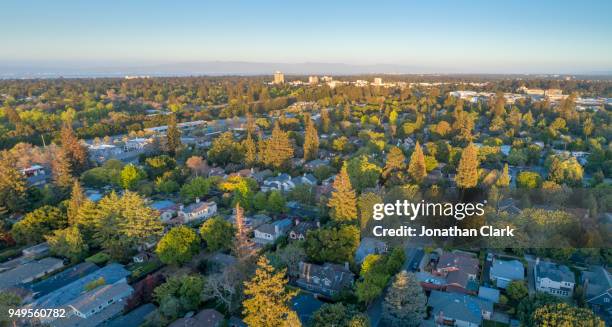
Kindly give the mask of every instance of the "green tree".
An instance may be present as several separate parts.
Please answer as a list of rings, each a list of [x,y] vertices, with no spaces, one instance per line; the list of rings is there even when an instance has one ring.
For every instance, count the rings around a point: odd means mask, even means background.
[[[460,161],[457,169],[457,173],[455,179],[456,183],[460,188],[467,189],[476,187],[478,183],[478,169],[479,165],[478,158],[478,150],[474,144],[470,143],[462,152]]]
[[[383,199],[378,195],[372,192],[368,192],[360,195],[357,202],[357,207],[359,212],[359,216],[360,226],[363,229],[367,227],[368,223],[372,220],[373,212],[373,208],[375,204],[379,203],[383,203]]]
[[[243,146],[245,153],[245,162],[249,167],[253,167],[257,162],[257,151],[256,144],[253,139],[250,133],[249,133],[246,138],[243,142]]]
[[[45,236],[50,234],[55,230],[65,228],[67,225],[67,218],[63,212],[59,208],[47,205],[39,208],[29,213],[21,220],[13,225],[12,228],[11,233],[16,242],[23,244],[30,244],[42,242]]]
[[[363,155],[352,159],[347,162],[347,171],[349,175],[352,186],[359,192],[363,191],[365,188],[374,187],[376,186],[379,180],[381,175],[382,169],[374,163],[370,162],[367,156]]]
[[[241,163],[244,158],[244,151],[242,148],[241,144],[235,141],[234,140],[232,132],[229,131],[222,134],[218,137],[214,139],[212,145],[210,149],[207,153],[208,159],[211,163],[223,166],[229,163]]]
[[[199,240],[197,235],[191,228],[184,226],[173,227],[167,234],[165,234],[157,245],[156,252],[162,262],[167,264],[176,265],[183,264],[191,260],[192,256],[197,253],[199,246]]]
[[[308,257],[312,260],[318,262],[333,262],[337,263],[352,262],[360,241],[360,233],[358,227],[351,225],[343,225],[339,227],[326,227],[308,231],[306,237],[305,250]]]
[[[9,309],[16,309],[20,307],[22,303],[22,299],[14,293],[10,292],[0,292],[0,326],[17,326],[17,321],[19,318],[15,316],[10,317],[8,313]]]
[[[511,299],[518,302],[519,301],[528,295],[528,291],[527,287],[523,281],[511,281],[506,288],[506,292],[510,299]]]
[[[331,207],[330,216],[334,221],[352,221],[357,217],[356,198],[355,192],[352,188],[347,169],[346,163],[342,168],[340,172],[336,177],[333,184],[333,191],[327,206]]]
[[[87,199],[84,193],[78,180],[75,180],[72,187],[71,196],[67,206],[67,216],[69,225],[74,225],[76,221],[79,209]]]
[[[294,150],[291,142],[287,133],[283,131],[277,121],[274,126],[271,137],[263,142],[260,148],[260,158],[265,165],[275,169],[288,168],[290,159],[293,158]]]
[[[168,152],[172,156],[176,156],[177,152],[182,146],[181,139],[181,132],[178,128],[177,123],[176,114],[171,114],[169,117],[168,127],[166,135],[166,148]]]
[[[153,296],[154,300],[159,304],[159,309],[164,317],[168,321],[172,321],[190,311],[196,310],[202,302],[201,294],[203,290],[205,281],[203,277],[199,275],[172,275],[167,281],[154,289]]]
[[[556,304],[548,304],[535,310],[533,314],[533,318],[535,326],[557,326],[596,327],[605,327],[604,321],[602,320],[589,309],[574,307],[566,303],[560,303]]]
[[[295,312],[291,309],[290,304],[291,299],[298,293],[294,291],[289,291],[286,287],[288,281],[286,277],[286,269],[276,272],[264,255],[258,259],[257,269],[253,278],[245,283],[245,288],[244,293],[247,297],[243,302],[243,307],[244,321],[248,326],[275,327],[285,326],[290,327],[299,327],[301,324]]]
[[[139,181],[145,178],[145,173],[139,168],[132,164],[127,164],[121,172],[121,186],[125,189],[133,190]]]
[[[278,191],[274,190],[269,193],[266,206],[268,211],[274,214],[278,214],[282,213],[286,211],[286,207],[285,204],[286,202],[284,196]]]
[[[69,259],[74,263],[80,262],[88,253],[88,246],[77,227],[69,227],[65,229],[55,230],[52,234],[45,237],[50,247],[52,253]]]
[[[405,168],[405,157],[403,153],[399,147],[393,146],[387,155],[384,170],[383,168],[382,175],[384,179],[389,179],[391,174],[394,173],[396,174]],[[398,176],[398,179],[401,179],[401,176]]]
[[[193,202],[197,198],[202,198],[208,194],[211,188],[212,184],[212,180],[209,178],[199,177],[195,177],[195,178],[183,185],[180,191],[181,198],[187,202]]]
[[[126,191],[122,197],[120,202],[121,206],[121,219],[118,226],[121,233],[133,246],[142,246],[161,235],[163,231],[163,227],[158,214],[155,210],[146,205],[144,198],[133,192]]]
[[[356,308],[340,303],[331,304],[325,303],[314,313],[311,322],[311,326],[324,327],[369,327],[370,325],[368,317],[364,314],[359,312]]]
[[[582,181],[583,175],[583,168],[574,157],[564,158],[557,156],[553,156],[550,166],[549,171],[549,179],[559,184],[567,184],[573,186],[580,186]]]
[[[408,171],[413,180],[417,183],[420,184],[424,179],[427,175],[425,159],[422,149],[418,141],[417,141],[414,152],[412,154],[410,160]]]
[[[517,187],[521,188],[525,188],[534,189],[539,187],[541,183],[541,177],[538,173],[529,171],[521,171],[517,176]]]
[[[501,187],[508,187],[510,183],[510,177],[508,168],[508,164],[506,163],[500,175],[496,181],[496,186]]]
[[[390,326],[419,326],[426,315],[426,307],[427,299],[423,291],[414,274],[410,274],[405,271],[401,271],[396,276],[383,302],[383,312],[382,319]]]
[[[0,154],[0,209],[5,207],[8,212],[16,212],[22,210],[26,203],[26,194],[27,186],[25,178],[16,168],[14,165],[15,161],[12,155],[7,151],[2,151]]]
[[[215,217],[204,222],[200,228],[200,235],[206,244],[208,249],[212,252],[220,250],[226,250],[230,249],[232,245],[231,241],[235,232],[233,225],[229,222],[219,217]]]
[[[308,116],[307,119],[306,124],[305,137],[303,146],[304,156],[304,160],[311,160],[316,159],[318,155],[319,141],[317,130],[312,120]]]

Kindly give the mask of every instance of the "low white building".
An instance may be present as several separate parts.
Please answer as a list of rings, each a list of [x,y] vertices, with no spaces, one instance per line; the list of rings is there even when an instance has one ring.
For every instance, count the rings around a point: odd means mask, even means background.
[[[566,265],[559,265],[551,262],[541,261],[538,258],[534,267],[535,284],[536,290],[542,292],[561,297],[572,297],[575,284],[575,275]]]
[[[199,221],[207,219],[215,215],[217,211],[217,206],[214,201],[206,202],[202,202],[198,199],[196,199],[196,202],[189,205],[185,207],[181,206],[178,213],[178,217],[182,220],[183,223],[188,223],[194,221]]]

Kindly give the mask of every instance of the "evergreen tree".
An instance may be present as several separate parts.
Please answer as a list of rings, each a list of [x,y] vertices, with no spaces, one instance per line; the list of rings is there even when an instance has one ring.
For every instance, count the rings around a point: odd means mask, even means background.
[[[306,123],[305,137],[303,146],[304,154],[304,160],[311,160],[316,159],[318,155],[319,143],[319,139],[316,127],[308,115]]]
[[[399,147],[393,146],[387,155],[385,166],[382,173],[383,178],[388,179],[392,173],[400,171],[405,168],[405,157],[403,153]]]
[[[147,242],[161,235],[163,231],[163,226],[156,211],[145,204],[144,199],[137,193],[126,191],[121,199],[121,219],[119,225],[120,232],[133,244],[137,246],[142,246]]]
[[[69,227],[61,230],[55,230],[52,235],[46,236],[46,239],[50,247],[52,253],[69,259],[74,263],[81,261],[88,254],[88,246],[77,227]]]
[[[87,149],[79,140],[76,136],[72,128],[68,122],[62,128],[60,134],[61,139],[62,149],[69,163],[69,166],[72,172],[76,174],[79,174],[85,171],[88,167],[88,156]]]
[[[195,232],[191,228],[184,226],[179,226],[173,228],[161,238],[156,247],[156,252],[162,262],[166,264],[175,265],[179,265],[188,262],[192,259],[193,255],[197,253],[199,248],[199,238]]]
[[[323,109],[321,112],[321,126],[323,133],[329,133],[330,129],[330,123],[331,125],[330,119],[329,112],[327,109]]]
[[[245,282],[245,288],[244,292],[247,298],[243,302],[244,312],[244,322],[249,326],[256,327],[296,327],[301,325],[296,313],[290,307],[290,301],[298,293],[295,291],[289,291],[286,287],[288,281],[286,277],[286,269],[276,272],[265,256],[261,256],[258,261],[255,276],[249,281]]]
[[[255,253],[254,249],[253,244],[249,236],[249,232],[248,228],[245,223],[244,218],[244,212],[238,201],[235,207],[235,228],[236,226],[233,251],[240,262],[248,261]]]
[[[510,178],[508,164],[506,163],[499,177],[496,182],[496,186],[501,187],[508,187],[510,183]]]
[[[388,291],[383,303],[383,309],[382,320],[389,326],[419,326],[426,315],[426,305],[427,299],[414,274],[410,274],[405,271],[401,271],[396,276],[394,281]]]
[[[90,242],[93,238],[96,228],[97,224],[100,219],[101,214],[100,209],[96,203],[85,198],[85,201],[80,205],[76,215],[70,225],[78,227],[82,235],[87,242]]]
[[[470,143],[462,152],[458,167],[457,172],[455,179],[456,183],[460,188],[465,189],[473,188],[477,186],[478,180],[478,169],[479,165],[478,158],[478,150],[474,144]]]
[[[256,145],[251,135],[251,133],[248,133],[243,145],[245,152],[245,162],[247,166],[252,167],[256,164],[257,160],[257,150]]]
[[[355,191],[353,190],[348,173],[346,162],[340,172],[336,177],[333,184],[333,191],[327,206],[331,207],[330,216],[334,221],[350,221],[357,218],[356,197]]]
[[[55,157],[52,163],[52,171],[54,183],[60,188],[63,192],[69,190],[73,183],[73,172],[71,167],[70,160],[68,159],[66,151],[62,148],[57,152]]]
[[[181,148],[182,144],[180,139],[181,135],[181,131],[178,129],[177,124],[176,114],[171,114],[169,118],[168,127],[166,135],[166,149],[172,156],[176,156],[178,150]]]
[[[421,147],[418,141],[417,141],[414,152],[412,153],[409,165],[408,171],[412,179],[416,181],[417,183],[421,183],[427,175],[426,168],[425,158]]]
[[[76,224],[78,212],[80,208],[84,203],[87,200],[84,193],[78,180],[75,179],[72,187],[71,196],[67,206],[67,212],[68,222],[70,226],[74,226]]]
[[[289,164],[289,160],[293,157],[294,149],[287,133],[283,131],[277,121],[273,129],[270,139],[266,140],[264,145],[262,161],[263,161],[265,165],[278,169],[283,168],[287,168]]]
[[[16,212],[22,210],[26,203],[25,201],[27,186],[24,175],[19,172],[13,164],[15,162],[7,150],[0,153],[0,209],[4,207],[6,212]]]

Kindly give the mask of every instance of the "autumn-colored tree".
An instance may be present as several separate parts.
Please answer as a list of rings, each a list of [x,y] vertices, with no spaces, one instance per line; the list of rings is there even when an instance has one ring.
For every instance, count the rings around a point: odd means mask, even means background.
[[[385,166],[382,173],[383,178],[388,179],[392,173],[397,173],[405,168],[405,157],[402,151],[399,147],[394,146],[390,150],[386,158]]]
[[[26,203],[25,201],[27,186],[25,178],[16,168],[13,164],[14,160],[8,151],[2,151],[0,154],[0,212],[4,207],[7,212],[13,212],[20,211]]]
[[[192,156],[186,160],[186,165],[193,173],[196,177],[201,175],[205,175],[206,174],[208,170],[208,166],[206,162],[202,157],[198,156]]]
[[[328,133],[330,129],[330,123],[331,125],[330,119],[329,112],[327,109],[323,109],[321,112],[321,128],[324,133]]]
[[[245,152],[245,162],[247,166],[252,167],[256,164],[257,160],[257,150],[255,142],[252,137],[250,133],[248,135],[247,133],[247,138],[243,141],[243,145]]]
[[[69,190],[73,183],[73,173],[71,164],[66,152],[64,149],[59,149],[61,150],[57,151],[54,159],[52,162],[52,172],[54,183],[63,191]],[[62,194],[67,196],[67,193]]]
[[[60,133],[62,148],[67,160],[68,160],[71,171],[76,174],[80,174],[88,168],[88,156],[87,149],[79,140],[76,136],[70,124],[65,124],[62,128]]]
[[[427,298],[424,293],[414,274],[409,274],[404,270],[397,274],[383,302],[383,313],[382,318],[388,326],[419,326],[426,315],[427,304]]]
[[[67,208],[67,212],[68,222],[70,226],[74,226],[76,222],[78,212],[80,208],[87,199],[84,193],[78,180],[75,179],[72,187],[71,196],[68,203]]]
[[[510,178],[508,164],[506,163],[495,184],[499,187],[508,187],[510,184]]]
[[[290,302],[297,293],[297,291],[289,291],[286,287],[288,281],[286,277],[286,269],[276,272],[265,256],[261,256],[258,261],[255,276],[249,281],[245,282],[245,288],[244,292],[247,298],[243,302],[243,307],[244,321],[248,326],[255,327],[294,327],[301,326],[300,320],[295,312],[290,308]]]
[[[244,212],[241,207],[239,202],[237,202],[235,208],[235,235],[234,242],[233,251],[237,258],[241,261],[247,261],[254,255],[255,251],[251,240],[248,234],[249,233],[248,228],[245,223],[244,216]]]
[[[344,221],[351,221],[357,218],[356,195],[351,185],[351,182],[347,170],[347,166],[345,162],[340,172],[336,177],[333,184],[333,191],[330,199],[328,205],[330,208],[330,216],[332,220],[341,222]]]
[[[556,304],[549,304],[535,310],[532,318],[535,326],[556,326],[595,327],[604,327],[605,325],[604,321],[596,315],[589,309],[585,308],[580,308],[572,306],[566,303],[560,303]]]
[[[319,145],[319,140],[317,130],[312,120],[308,117],[306,124],[305,137],[303,146],[304,154],[304,160],[312,160],[317,158]]]
[[[176,114],[171,114],[169,118],[168,127],[166,135],[166,141],[165,145],[167,150],[170,155],[175,156],[177,152],[181,147],[182,145],[180,137],[181,137],[181,132],[178,128],[177,123]]]
[[[408,169],[408,171],[412,179],[418,183],[421,183],[427,175],[425,159],[422,149],[418,141],[417,141],[414,152],[412,153]]]
[[[478,156],[478,150],[474,144],[470,143],[462,152],[458,167],[456,176],[455,181],[458,186],[463,189],[467,189],[476,187],[478,183],[478,169],[479,165]]]
[[[294,149],[287,133],[283,131],[277,121],[274,126],[271,137],[267,140],[264,141],[263,146],[260,150],[260,157],[264,164],[276,169],[284,168],[288,167],[290,158],[293,158]]]
[[[52,234],[45,237],[50,247],[52,253],[69,259],[74,263],[81,261],[88,253],[88,246],[77,227],[69,227],[65,229],[55,230]]]

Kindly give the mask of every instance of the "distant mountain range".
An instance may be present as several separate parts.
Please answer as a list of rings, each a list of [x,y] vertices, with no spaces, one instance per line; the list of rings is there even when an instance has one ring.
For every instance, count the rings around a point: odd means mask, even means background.
[[[231,75],[271,75],[274,71],[278,70],[288,75],[306,75],[311,74],[324,75],[387,74],[454,74],[471,73],[478,74],[479,72],[462,71],[458,69],[444,69],[429,67],[389,64],[356,65],[352,64],[307,62],[301,63],[278,63],[227,61],[207,61],[202,62],[167,63],[161,64],[124,64],[109,63],[105,64],[75,63],[0,63],[0,78],[41,78],[64,77],[122,77],[127,75],[148,76],[185,76],[208,75],[214,76]],[[588,72],[577,72],[573,74],[586,75],[612,75],[612,70],[608,71]]]

